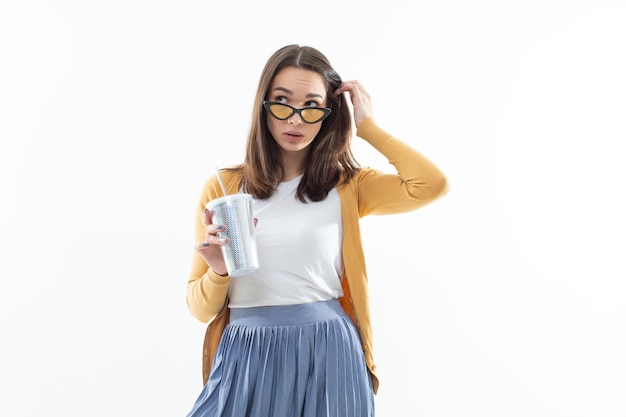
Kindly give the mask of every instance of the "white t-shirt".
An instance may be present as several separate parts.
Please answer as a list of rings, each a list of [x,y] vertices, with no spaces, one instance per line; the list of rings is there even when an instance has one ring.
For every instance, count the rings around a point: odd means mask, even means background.
[[[343,269],[341,254],[342,242],[342,225],[340,200],[336,189],[331,190],[326,199],[320,202],[303,203],[295,195],[301,176],[280,184],[270,199],[253,201],[253,212],[258,221],[255,231],[259,256],[260,269],[254,273],[231,279],[229,290],[230,308],[237,308],[274,305],[287,305],[335,299],[342,296],[341,280]]]

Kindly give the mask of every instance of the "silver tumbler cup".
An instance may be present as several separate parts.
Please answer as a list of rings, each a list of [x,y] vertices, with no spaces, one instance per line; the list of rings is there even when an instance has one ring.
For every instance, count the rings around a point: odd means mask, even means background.
[[[206,207],[210,212],[213,224],[220,224],[225,226],[224,232],[219,232],[218,236],[228,238],[228,243],[222,246],[222,252],[228,273],[232,277],[237,277],[257,271],[259,266],[255,234],[254,218],[252,210],[252,196],[244,193],[230,194],[213,200],[207,203]]]

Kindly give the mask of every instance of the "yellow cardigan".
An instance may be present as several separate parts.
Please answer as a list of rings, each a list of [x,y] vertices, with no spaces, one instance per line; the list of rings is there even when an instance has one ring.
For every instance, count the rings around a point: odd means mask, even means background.
[[[359,218],[371,214],[390,214],[407,212],[421,207],[444,195],[447,190],[447,181],[441,171],[424,156],[378,127],[371,117],[359,124],[356,134],[365,140],[386,157],[397,170],[397,174],[389,174],[363,167],[348,183],[337,187],[341,203],[343,234],[342,252],[344,268],[344,295],[341,304],[354,321],[360,334],[366,363],[371,374],[374,392],[377,392],[379,383],[373,356],[373,338],[371,324],[365,258],[362,247]],[[194,251],[186,295],[187,304],[192,315],[202,322],[209,323],[205,340],[203,377],[206,384],[210,366],[219,338],[228,319],[227,296],[230,277],[223,277],[210,270],[203,258]],[[206,202],[223,195],[217,178],[213,176],[206,181],[198,203],[195,227],[195,242],[202,242],[205,238],[205,227],[202,221]],[[241,175],[225,172],[222,178],[229,193],[236,193],[240,185]],[[215,322],[222,318],[221,323],[215,326]]]

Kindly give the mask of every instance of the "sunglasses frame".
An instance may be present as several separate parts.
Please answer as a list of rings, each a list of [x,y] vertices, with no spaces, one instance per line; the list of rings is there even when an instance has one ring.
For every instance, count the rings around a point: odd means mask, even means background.
[[[331,115],[332,110],[330,108],[314,107],[307,107],[299,109],[284,103],[268,101],[264,100],[263,105],[270,115],[279,120],[287,120],[295,114],[298,113],[302,121],[308,124],[313,124],[321,122]],[[313,110],[311,109],[320,110],[325,114],[319,119],[313,122],[306,121],[302,115],[302,111],[307,110]],[[272,105],[279,105],[289,107],[292,111],[290,115],[284,118],[281,118],[274,114],[270,109]]]

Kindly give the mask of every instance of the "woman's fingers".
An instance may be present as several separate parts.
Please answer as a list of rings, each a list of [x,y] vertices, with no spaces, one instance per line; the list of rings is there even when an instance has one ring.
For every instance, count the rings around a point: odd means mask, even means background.
[[[205,243],[220,245],[227,243],[227,238],[219,235],[219,233],[225,231],[225,227],[222,225],[210,224],[206,227],[205,238]]]
[[[207,209],[204,210],[204,215],[203,220],[205,225],[207,226],[211,224],[212,224],[211,212]]]
[[[213,224],[210,212],[209,210],[205,210],[203,219],[205,226],[205,242],[197,242],[194,246],[205,258],[212,253],[222,245],[226,244],[229,240],[227,238],[217,235],[224,230],[224,226],[222,225]]]
[[[373,114],[369,92],[366,91],[358,81],[354,80],[352,81],[344,81],[341,85],[334,93],[337,95],[348,92],[352,104],[354,108],[354,117],[357,128],[361,122],[367,118],[373,116]]]

